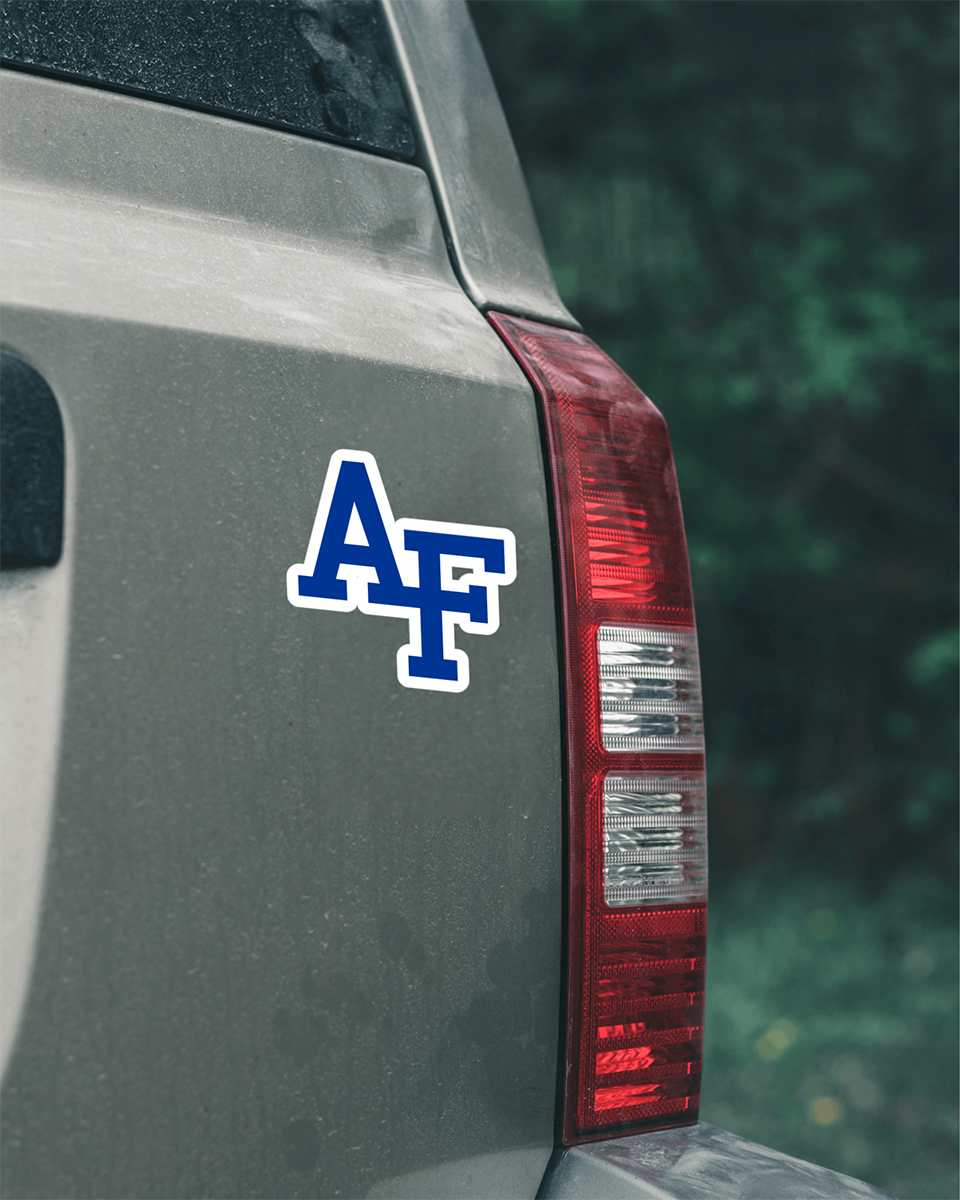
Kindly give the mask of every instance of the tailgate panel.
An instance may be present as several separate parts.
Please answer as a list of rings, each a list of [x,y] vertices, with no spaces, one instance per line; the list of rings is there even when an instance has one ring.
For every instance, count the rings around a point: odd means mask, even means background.
[[[280,133],[21,75],[5,86],[4,110],[25,147],[7,170],[5,346],[41,370],[64,409],[71,483],[72,595],[59,779],[33,980],[5,1087],[5,1195],[362,1195],[381,1180],[452,1160],[529,1147],[548,1155],[553,1142],[559,991],[561,819],[558,689],[550,537],[534,397],[512,360],[452,279],[426,178],[416,168]],[[401,688],[394,660],[407,623],[387,618],[296,609],[285,600],[285,570],[303,557],[330,454],[343,447],[375,454],[396,516],[503,526],[517,534],[518,580],[501,591],[501,629],[491,637],[456,636],[471,661],[471,687],[459,695]],[[94,130],[99,167],[84,173],[66,146]],[[22,130],[33,123],[54,133],[31,143]],[[189,175],[204,162],[220,184]],[[222,189],[222,162],[233,172],[234,191]]]

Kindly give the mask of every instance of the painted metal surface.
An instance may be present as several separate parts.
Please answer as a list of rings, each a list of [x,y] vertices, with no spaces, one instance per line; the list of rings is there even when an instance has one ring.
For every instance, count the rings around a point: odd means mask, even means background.
[[[543,1200],[717,1200],[720,1196],[727,1200],[892,1200],[888,1193],[847,1176],[789,1156],[701,1122],[686,1128],[596,1143],[559,1151],[547,1172],[538,1196]]]
[[[553,1144],[559,1000],[561,797],[557,662],[550,536],[537,421],[530,386],[452,274],[427,177],[418,168],[275,131],[23,74],[4,80],[3,344],[42,372],[62,406],[67,435],[70,546],[59,600],[69,610],[63,702],[54,671],[42,699],[59,745],[55,806],[32,980],[4,1085],[3,1186],[5,1196],[363,1195],[384,1182],[466,1159],[490,1163],[504,1194],[530,1195]],[[470,640],[471,685],[459,695],[402,688],[395,671],[406,622],[293,608],[285,596],[285,571],[302,557],[331,453],[346,446],[376,455],[397,517],[488,524],[516,533],[517,580],[503,591],[498,632]],[[26,887],[39,870],[35,851],[13,876]]]
[[[469,297],[483,310],[491,308],[580,329],[558,296],[512,139],[464,0],[440,0],[430,3],[384,0],[384,9],[395,40],[400,67],[405,80],[425,166],[431,178],[457,272]]]
[[[69,619],[69,591],[72,572],[70,526],[68,521],[65,554],[56,566],[0,571],[0,663],[3,669],[0,690],[0,941],[0,1070],[5,1070],[21,1016],[33,962],[55,794]]]

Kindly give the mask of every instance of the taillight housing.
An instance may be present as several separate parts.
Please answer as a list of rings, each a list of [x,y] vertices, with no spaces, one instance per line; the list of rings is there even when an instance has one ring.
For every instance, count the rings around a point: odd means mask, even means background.
[[[488,317],[528,375],[541,401],[556,521],[565,680],[568,816],[568,965],[562,1142],[569,1144],[692,1122],[698,1114],[702,1053],[706,923],[706,822],[702,706],[689,566],[674,465],[665,420],[649,399],[597,346],[582,334],[492,312]]]

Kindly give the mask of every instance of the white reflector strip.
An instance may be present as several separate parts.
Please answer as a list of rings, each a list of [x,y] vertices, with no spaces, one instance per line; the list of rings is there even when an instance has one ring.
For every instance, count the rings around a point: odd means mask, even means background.
[[[604,748],[609,751],[704,752],[703,721],[696,634],[641,626],[601,625],[598,631],[598,646],[601,704],[601,719]]]
[[[707,892],[707,850],[704,776],[659,778],[647,776],[608,775],[604,782],[604,897],[606,904],[616,907],[668,902],[692,902],[706,899]]]

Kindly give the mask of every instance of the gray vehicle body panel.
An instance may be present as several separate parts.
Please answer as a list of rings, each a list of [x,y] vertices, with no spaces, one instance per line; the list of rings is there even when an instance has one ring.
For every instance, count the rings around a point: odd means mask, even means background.
[[[5,149],[3,345],[40,369],[60,402],[66,426],[71,507],[68,517],[69,625],[52,840],[30,993],[5,1081],[3,1183],[7,1196],[363,1195],[379,1181],[456,1159],[517,1151],[515,1186],[528,1193],[553,1148],[559,997],[561,797],[557,660],[550,534],[536,413],[530,385],[452,275],[427,178],[418,168],[278,132],[59,82],[16,74],[4,80]],[[296,609],[285,599],[285,570],[303,558],[329,456],[342,447],[375,454],[397,516],[498,525],[517,534],[518,580],[501,594],[501,629],[492,637],[457,637],[471,658],[472,684],[462,695],[409,690],[396,681],[396,650],[408,639],[405,621]]]
[[[481,48],[464,3],[421,2],[417,0],[384,0],[384,9],[393,34],[419,136],[456,269],[466,292],[481,310],[493,308],[573,328],[581,328],[560,300],[544,249],[519,161]]]

